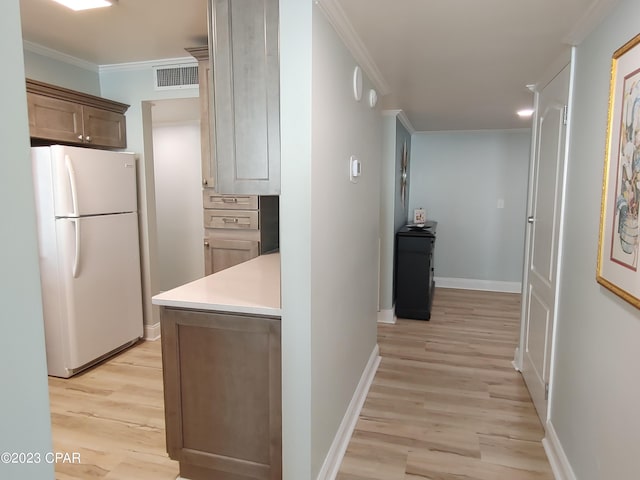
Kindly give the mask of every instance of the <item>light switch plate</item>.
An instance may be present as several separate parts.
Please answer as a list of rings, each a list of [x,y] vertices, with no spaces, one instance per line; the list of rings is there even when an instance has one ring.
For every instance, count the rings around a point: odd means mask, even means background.
[[[361,174],[361,163],[358,158],[354,155],[350,156],[349,169],[349,178],[352,183],[357,183],[357,179]]]

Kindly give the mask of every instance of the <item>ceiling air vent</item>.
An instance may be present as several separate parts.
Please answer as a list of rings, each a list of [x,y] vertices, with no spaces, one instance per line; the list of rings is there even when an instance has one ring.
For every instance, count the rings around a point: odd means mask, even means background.
[[[193,64],[167,65],[154,67],[155,89],[160,90],[191,88],[198,88],[198,64]]]

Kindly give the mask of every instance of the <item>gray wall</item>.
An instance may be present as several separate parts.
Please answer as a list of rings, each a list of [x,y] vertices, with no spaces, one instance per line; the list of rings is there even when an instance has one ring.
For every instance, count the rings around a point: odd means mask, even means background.
[[[366,93],[373,85],[364,77],[363,98],[359,103],[354,100],[351,80],[356,63],[318,6],[314,6],[313,14],[312,143],[311,201],[312,235],[311,267],[312,289],[311,299],[312,343],[312,473],[319,470],[340,424],[369,358],[377,342],[378,274],[379,202],[382,127],[379,113],[370,108],[366,100]],[[362,162],[362,174],[355,185],[349,181],[349,157],[355,154]]]
[[[71,58],[67,59],[60,55],[60,60],[32,51],[32,47],[26,46],[24,50],[25,66],[25,76],[31,79],[64,87],[93,95],[100,96],[100,84],[99,80],[98,67],[89,63],[81,62]],[[49,53],[53,55],[57,54],[53,52]]]
[[[595,279],[603,164],[604,158],[611,59],[612,53],[639,32],[640,0],[623,0],[597,29],[577,48],[574,103],[571,119],[571,133],[566,200],[564,247],[562,254],[555,362],[551,387],[550,420],[577,478],[581,480],[626,479],[637,478],[640,470],[640,430],[638,366],[640,362],[640,312],[598,284]]]
[[[403,205],[400,187],[402,152],[403,145],[406,141],[409,160],[411,156],[411,135],[399,119],[399,111],[383,111],[383,131],[380,200],[380,273],[379,310],[388,311],[393,308],[394,298],[393,273],[394,269],[395,233],[399,228],[407,223],[408,215],[408,206],[409,184],[407,188],[407,199]]]
[[[202,193],[200,186],[202,177],[200,139],[201,134],[199,121],[172,123],[156,123],[154,115],[153,135],[154,155],[154,176],[157,220],[159,288],[162,292],[179,286],[204,276]],[[179,102],[195,101],[196,113],[199,119],[199,99],[180,99]]]
[[[409,216],[413,219],[413,209],[422,207],[426,209],[427,219],[438,221],[435,257],[435,276],[448,278],[480,281],[520,283],[522,278],[530,136],[530,130],[488,131],[434,132],[417,133],[413,135],[410,177],[411,181]],[[499,199],[503,200],[504,208],[497,208]]]
[[[280,230],[282,315],[282,413],[283,480],[311,480],[311,450],[312,446],[311,417],[311,302],[312,286],[311,253],[311,211],[312,65],[312,2],[296,0],[280,0],[280,49],[281,161]]]
[[[282,180],[281,208],[283,396],[283,456],[285,480],[312,480],[320,470],[376,342],[380,166],[382,128],[379,114],[364,101],[353,100],[351,78],[356,64],[320,10],[312,1],[282,0],[280,4]],[[356,154],[362,162],[362,175],[356,185],[349,182],[349,156]],[[364,78],[365,93],[372,84]]]
[[[154,90],[153,81],[152,64],[131,67],[125,66],[100,69],[100,79],[102,96],[131,105],[126,114],[127,120],[127,149],[140,155],[138,164],[139,208],[141,219],[141,260],[142,266],[144,321],[145,325],[155,325],[159,323],[159,307],[151,305],[151,297],[160,291],[157,252],[157,235],[152,137],[152,120],[151,109],[153,100],[198,97],[200,91],[196,88],[158,91]],[[190,62],[194,59],[184,58]]]
[[[0,377],[2,381],[0,400],[0,452],[37,452],[43,456],[52,450],[43,323],[36,237],[35,211],[29,151],[29,138],[25,84],[23,74],[23,61],[18,0],[5,0],[0,18],[0,61],[15,68],[5,68],[0,96],[3,112],[0,128],[0,142],[3,146],[0,179],[0,201],[4,207],[1,234],[0,263],[2,267],[0,286],[0,303],[2,307],[0,345]],[[32,464],[0,464],[0,478],[28,480],[53,479],[53,465],[43,462]]]

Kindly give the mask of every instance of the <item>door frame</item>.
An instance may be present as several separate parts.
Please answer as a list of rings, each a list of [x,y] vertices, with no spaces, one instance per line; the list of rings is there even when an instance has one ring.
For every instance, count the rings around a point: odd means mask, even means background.
[[[554,65],[550,75],[545,77],[545,81],[529,87],[534,93],[534,115],[532,119],[532,130],[527,198],[527,217],[532,216],[534,179],[537,170],[536,157],[537,151],[536,147],[538,139],[539,101],[540,93],[565,67],[569,67],[568,109],[562,170],[562,179],[560,193],[560,217],[558,237],[556,266],[557,272],[556,279],[554,305],[554,315],[551,336],[549,387],[547,402],[547,417],[539,419],[546,431],[546,422],[551,417],[554,380],[554,369],[556,353],[556,340],[560,299],[560,289],[562,274],[562,260],[564,249],[564,234],[566,195],[568,175],[568,164],[570,150],[575,72],[575,59],[576,47],[572,46],[568,60],[564,55]],[[532,224],[526,222],[525,242],[521,298],[520,340],[515,352],[513,364],[516,370],[522,373],[527,327],[527,314],[529,298],[528,285],[529,277],[528,266],[530,262],[532,235]]]

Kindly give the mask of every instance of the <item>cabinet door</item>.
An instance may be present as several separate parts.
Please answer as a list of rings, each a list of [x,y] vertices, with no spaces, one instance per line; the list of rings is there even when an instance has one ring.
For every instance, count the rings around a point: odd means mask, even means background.
[[[235,240],[206,238],[204,242],[205,275],[209,275],[249,260],[259,255],[259,242],[247,240]]]
[[[200,129],[201,127],[201,152],[202,172],[203,178],[202,180],[203,186],[213,189],[216,185],[216,169],[215,158],[211,144],[211,134],[212,126],[210,122],[209,108],[210,102],[210,83],[209,79],[211,74],[209,60],[200,60],[198,69],[199,79],[200,110],[201,116]]]
[[[83,142],[82,111],[82,107],[75,103],[71,102],[30,93],[27,93],[30,136],[36,138],[77,144]]]
[[[257,317],[167,308],[161,308],[162,345],[167,449],[171,458],[180,462],[180,476],[193,479],[282,480],[281,446],[281,347],[279,318]]]
[[[84,139],[86,143],[98,146],[118,148],[126,148],[126,131],[125,116],[121,114],[92,107],[83,106]]]
[[[217,192],[228,194],[279,194],[280,188],[279,78],[278,24],[278,0],[210,0],[212,13],[211,32],[213,55],[213,90],[212,109],[215,113],[214,143],[217,166]]]

